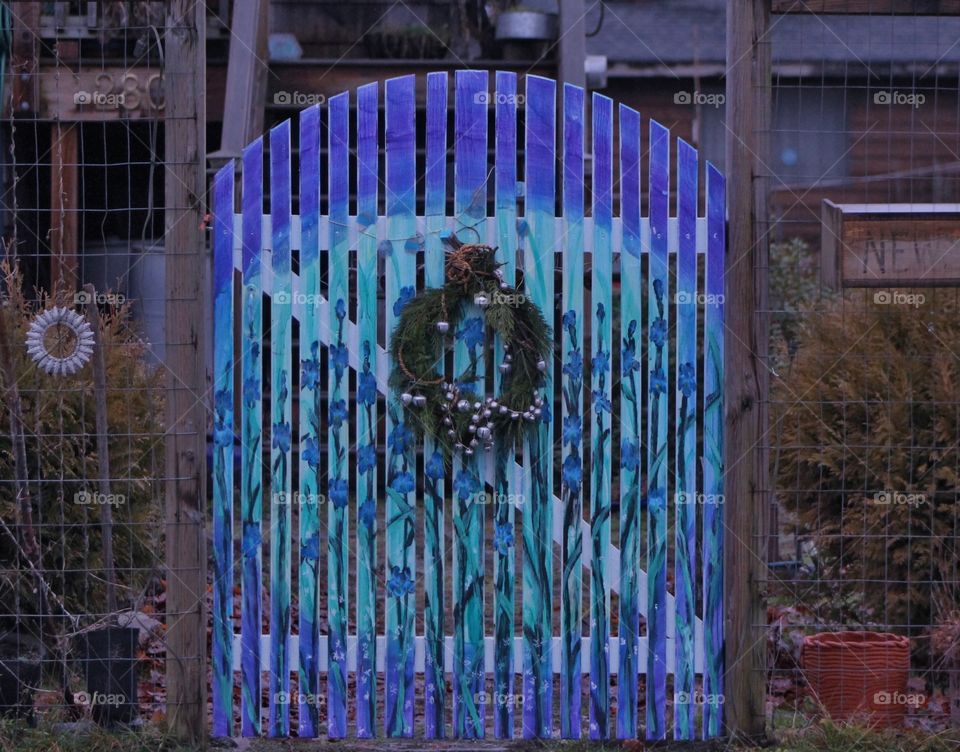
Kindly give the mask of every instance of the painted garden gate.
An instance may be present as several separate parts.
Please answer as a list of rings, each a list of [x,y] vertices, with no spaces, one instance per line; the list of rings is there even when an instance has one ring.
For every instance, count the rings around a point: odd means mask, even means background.
[[[457,71],[451,84],[446,73],[394,78],[366,85],[299,114],[298,216],[292,213],[291,122],[269,132],[268,177],[264,183],[264,141],[258,138],[242,154],[240,213],[236,214],[234,164],[220,169],[214,181],[213,733],[290,735],[292,719],[300,736],[551,737],[707,737],[720,732],[723,697],[722,453],[724,178],[711,164],[701,172],[696,150],[653,121],[642,135],[639,112],[620,105],[615,148],[613,102],[594,93],[588,119],[583,89],[563,86],[558,132],[556,82],[528,75],[521,93],[514,73],[471,71]],[[504,270],[555,324],[556,356],[547,366],[547,400],[534,438],[521,447],[502,445],[446,466],[430,439],[418,447],[387,384],[389,339],[403,305],[421,288],[443,284],[445,245],[450,237],[497,246]],[[501,358],[502,347],[454,331],[453,377],[472,358]],[[647,214],[641,215],[641,157],[649,167]],[[676,216],[670,217],[671,153],[676,160]],[[417,101],[425,102],[425,133],[417,134]],[[502,374],[489,367],[487,391],[496,392]],[[698,216],[699,180],[705,180],[705,212]],[[233,595],[237,580],[241,589],[238,632]],[[269,613],[262,613],[265,574],[269,584]],[[448,130],[448,97],[452,92],[455,117]]]

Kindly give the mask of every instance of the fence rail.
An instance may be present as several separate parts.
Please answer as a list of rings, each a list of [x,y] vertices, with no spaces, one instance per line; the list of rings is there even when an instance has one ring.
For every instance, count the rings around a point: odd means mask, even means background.
[[[293,216],[289,121],[269,132],[269,214],[264,214],[263,139],[244,150],[240,214],[235,214],[234,165],[221,169],[214,182],[215,380],[213,478],[214,557],[213,732],[220,737],[235,732],[234,673],[239,671],[241,734],[287,736],[294,705],[300,736],[405,736],[512,737],[519,721],[523,736],[579,738],[586,718],[590,737],[667,737],[686,739],[719,734],[723,698],[722,453],[724,182],[716,168],[705,166],[705,216],[698,216],[700,167],[694,147],[677,140],[677,217],[670,217],[671,134],[652,121],[645,149],[638,113],[621,105],[615,166],[613,102],[594,93],[587,122],[584,91],[565,85],[558,145],[555,81],[529,75],[519,98],[515,74],[496,72],[492,96],[485,71],[461,71],[454,76],[452,133],[448,133],[448,75],[428,73],[424,165],[418,175],[415,77],[390,78],[384,86],[382,140],[380,86],[371,83],[300,113],[299,216]],[[388,389],[389,339],[402,307],[418,288],[443,284],[445,237],[495,245],[509,281],[523,270],[523,290],[553,323],[557,354],[547,368],[547,400],[538,432],[521,448],[502,444],[437,471],[434,445],[411,442],[399,398]],[[503,358],[499,341],[489,351],[458,337],[452,361],[454,379],[472,362]],[[269,539],[269,622],[264,634],[262,547]],[[641,215],[641,154],[649,155],[650,206]],[[239,418],[240,459],[234,488],[234,414]],[[233,586],[241,583],[239,634],[233,620]],[[523,180],[518,180],[517,138],[525,139]],[[267,725],[262,721],[263,672],[267,672]],[[424,212],[416,214],[417,183],[423,179]],[[490,368],[488,392],[499,390],[501,374]],[[621,196],[618,217],[612,207],[615,173]],[[447,186],[448,154],[453,153],[453,185]],[[584,179],[585,148],[592,157],[591,175]],[[264,295],[269,302],[269,331],[264,330]],[[444,211],[452,188],[455,212]],[[496,209],[487,217],[488,190]]]

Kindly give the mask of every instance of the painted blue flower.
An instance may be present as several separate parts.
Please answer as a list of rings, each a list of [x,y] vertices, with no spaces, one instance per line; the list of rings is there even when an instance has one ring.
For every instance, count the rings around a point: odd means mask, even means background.
[[[415,288],[412,286],[405,286],[400,289],[398,297],[393,306],[393,310],[394,316],[399,317],[401,314],[404,307],[415,297]]]
[[[563,366],[563,373],[569,376],[573,379],[577,379],[581,378],[583,365],[582,356],[579,350],[572,350],[568,352],[568,360]]]
[[[377,252],[380,257],[386,258],[391,256],[393,252],[393,246],[391,240],[384,239],[379,242],[377,248]]]
[[[335,429],[339,428],[344,420],[348,418],[348,411],[345,400],[335,400],[330,402],[329,411],[329,419],[331,427]]]
[[[377,388],[375,376],[369,371],[365,371],[359,374],[356,394],[358,403],[364,405],[371,405],[375,404],[377,396]]]
[[[213,433],[213,438],[215,446],[222,447],[230,447],[233,443],[233,438],[232,424],[221,420],[215,422]]]
[[[407,450],[408,446],[412,446],[413,438],[413,432],[403,423],[399,423],[390,434],[388,438],[388,447],[395,453],[402,454]]]
[[[563,462],[562,471],[562,482],[574,493],[578,492],[582,479],[582,469],[581,460],[579,456],[575,454],[569,454]]]
[[[653,281],[654,293],[657,299],[662,298],[664,293],[664,283],[662,279],[658,278]]]
[[[311,467],[315,469],[319,466],[320,461],[319,446],[318,440],[312,436],[307,436],[302,445],[301,452],[302,459]]]
[[[232,412],[233,404],[232,394],[227,390],[223,389],[216,392],[214,402],[214,407],[217,414],[222,415]]]
[[[334,478],[329,481],[328,490],[328,495],[332,504],[338,509],[342,509],[347,505],[348,497],[348,480],[340,478]]]
[[[563,428],[562,437],[565,444],[577,445],[581,441],[582,433],[582,426],[580,416],[572,415],[574,416],[568,416],[563,419]]]
[[[349,364],[349,353],[347,345],[331,345],[329,349],[329,355],[330,363],[334,368],[337,378],[341,377]]]
[[[544,403],[541,409],[541,422],[547,424],[552,421],[552,414],[549,402],[544,402]]]
[[[658,317],[652,324],[650,334],[651,340],[655,347],[660,348],[664,345],[667,335],[667,328],[665,320],[661,317]]]
[[[599,322],[603,322],[605,318],[606,313],[605,308],[602,302],[598,302],[596,309],[596,316]]]
[[[506,555],[511,547],[514,545],[514,536],[513,525],[509,523],[496,523],[494,533],[494,545],[497,551],[502,555]]]
[[[591,368],[594,375],[598,375],[609,371],[610,363],[610,353],[599,349],[591,360]]]
[[[396,565],[391,567],[391,575],[386,583],[388,592],[392,597],[401,598],[415,591],[415,583],[410,573],[409,567],[402,568]]]
[[[650,390],[655,395],[663,394],[666,391],[667,383],[665,375],[662,369],[655,369],[650,374]]]
[[[319,535],[313,534],[301,543],[300,551],[301,559],[310,560],[319,560],[320,548]]]
[[[443,457],[439,451],[434,450],[430,458],[425,464],[424,470],[426,475],[431,479],[438,480],[444,478],[445,472]]]
[[[346,314],[346,307],[345,302],[342,298],[338,298],[335,307],[335,313],[337,318],[341,320],[345,318]]]
[[[485,334],[483,320],[479,317],[471,317],[463,322],[462,326],[456,334],[456,339],[462,340],[467,347],[472,349],[484,344]]]
[[[628,326],[627,338],[632,338],[636,334],[638,323],[636,319],[631,319]]]
[[[654,487],[648,490],[648,504],[655,507],[663,507],[665,504],[665,492],[663,488]]]
[[[605,412],[610,413],[612,408],[610,401],[606,396],[602,390],[592,390],[592,398],[594,409],[600,412]]]
[[[368,527],[372,527],[376,520],[376,504],[373,498],[367,498],[361,505],[358,511],[359,520]]]
[[[376,467],[377,459],[376,447],[372,443],[359,447],[357,455],[358,469],[361,474],[364,474],[368,471]]]
[[[286,422],[274,423],[272,426],[272,447],[278,449],[283,452],[289,451],[291,446],[291,428],[290,424]]]
[[[243,385],[243,398],[244,402],[247,407],[255,407],[257,403],[262,399],[262,389],[260,380],[256,377],[250,376],[245,379]]]
[[[562,317],[562,326],[568,330],[575,329],[577,320],[576,311],[572,309],[565,312]],[[572,332],[570,336],[573,336]]]
[[[640,459],[638,444],[627,439],[623,439],[621,443],[620,460],[621,467],[630,471],[635,471],[639,465]]]
[[[391,481],[391,488],[398,493],[405,494],[412,492],[415,488],[415,481],[411,473],[407,472],[399,472]]]
[[[260,549],[262,540],[260,526],[256,524],[245,524],[243,529],[242,548],[242,556],[245,558],[252,558],[256,556]]]
[[[468,470],[462,470],[457,476],[454,482],[454,489],[462,501],[465,501],[475,494],[480,490],[479,478]]]
[[[635,356],[635,348],[632,344],[622,348],[621,355],[622,374],[624,378],[631,376],[634,372],[639,370],[640,365]]]
[[[319,361],[315,358],[310,359],[301,360],[301,387],[305,389],[316,390],[319,382]]]
[[[690,363],[685,363],[679,366],[678,382],[678,386],[683,395],[689,397],[696,391],[696,376],[695,367]]]

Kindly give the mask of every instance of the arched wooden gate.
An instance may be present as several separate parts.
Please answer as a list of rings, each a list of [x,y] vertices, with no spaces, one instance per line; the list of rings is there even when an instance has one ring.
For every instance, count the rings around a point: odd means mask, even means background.
[[[298,214],[292,212],[291,122],[280,123],[269,133],[269,181],[263,182],[264,142],[259,138],[243,152],[240,211],[236,213],[234,164],[219,170],[214,182],[213,721],[214,735],[289,735],[292,717],[300,736],[522,736],[689,738],[719,734],[723,699],[722,451],[724,179],[711,164],[700,170],[696,150],[652,120],[645,140],[638,111],[619,106],[617,144],[613,102],[593,93],[588,123],[583,89],[564,85],[559,138],[555,81],[528,75],[521,93],[512,74],[467,70],[453,76],[453,124],[448,125],[448,74],[401,77],[369,84],[303,111],[299,117]],[[509,279],[522,272],[523,289],[555,325],[556,357],[547,367],[549,391],[537,438],[523,447],[499,445],[444,470],[434,446],[415,446],[396,395],[387,390],[389,339],[403,304],[421,287],[443,283],[445,237],[495,244]],[[503,357],[500,349],[457,336],[453,377],[471,357]],[[269,546],[269,609],[263,609],[263,546]],[[641,159],[648,164],[647,214],[641,214]],[[675,155],[675,216],[670,216],[671,154]],[[705,216],[698,216],[699,180],[705,180]],[[487,388],[496,392],[501,374],[491,367]],[[240,581],[239,633],[233,593]]]

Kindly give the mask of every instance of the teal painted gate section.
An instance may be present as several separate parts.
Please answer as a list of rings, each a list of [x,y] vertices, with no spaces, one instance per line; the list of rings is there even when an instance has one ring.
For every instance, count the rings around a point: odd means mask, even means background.
[[[213,655],[211,693],[214,736],[290,736],[292,719],[298,736],[522,737],[691,739],[721,734],[723,713],[723,294],[725,198],[723,175],[655,121],[642,133],[640,113],[597,94],[537,76],[459,70],[369,84],[301,112],[297,130],[284,121],[262,139],[244,151],[240,196],[235,196],[234,164],[223,168],[214,179]],[[415,440],[399,398],[388,389],[390,336],[403,306],[418,290],[443,283],[445,241],[452,239],[496,245],[505,279],[540,307],[553,327],[556,350],[546,369],[546,403],[530,439],[446,462],[437,445]],[[452,332],[456,345],[446,375],[500,388],[503,347]],[[239,584],[239,633],[234,620],[233,588]]]

